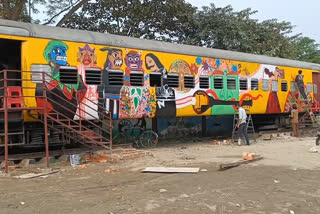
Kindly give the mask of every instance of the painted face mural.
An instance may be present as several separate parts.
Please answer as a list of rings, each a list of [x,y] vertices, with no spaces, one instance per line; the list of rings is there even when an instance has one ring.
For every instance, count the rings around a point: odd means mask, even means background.
[[[95,54],[95,48],[93,49],[90,48],[88,44],[86,44],[84,48],[79,47],[79,51],[77,55],[78,58],[77,61],[86,66],[92,66],[96,64],[97,64],[97,56]]]
[[[146,58],[145,64],[146,62],[146,68],[150,70],[152,71],[150,72],[158,72],[160,69],[157,65],[153,58],[149,56],[146,56],[145,60]]]
[[[77,109],[77,105],[81,102],[86,91],[87,87],[83,84],[81,76],[79,74],[75,75],[74,84],[65,84],[61,83],[60,78],[60,72],[59,68],[64,65],[68,65],[67,60],[67,54],[68,46],[64,43],[60,41],[50,41],[46,47],[43,54],[51,68],[51,74],[53,77],[50,81],[50,83],[46,83],[46,88],[47,104],[49,109],[48,112],[50,112],[53,110],[63,114],[67,117],[73,119]],[[43,97],[43,88],[42,83],[38,83],[36,87],[36,99],[38,107],[42,107],[45,101]]]
[[[142,61],[141,56],[142,52],[139,52],[132,50],[128,52],[126,49],[127,56],[126,54],[125,61],[126,67],[132,70],[142,70],[143,60]]]
[[[106,61],[104,67],[110,69],[116,70],[120,70],[122,65],[123,65],[123,54],[122,50],[118,49],[116,49],[102,48],[101,51],[108,51],[108,53]]]
[[[121,68],[123,64],[123,53],[121,49],[119,49],[104,47],[106,48],[99,49],[104,52],[108,51],[104,65],[104,67],[102,75],[102,84],[98,87],[99,99],[99,105],[105,107],[105,109],[100,109],[100,111],[104,111],[113,113],[112,114],[114,119],[118,119],[118,112],[121,86],[116,86],[110,87],[108,78],[109,72],[109,70],[118,70],[119,72],[123,72]]]
[[[52,68],[56,67],[57,65],[59,66],[63,66],[68,64],[67,61],[67,55],[66,51],[68,50],[68,46],[64,43],[60,41],[53,41],[49,42],[44,52],[44,56],[46,60]]]

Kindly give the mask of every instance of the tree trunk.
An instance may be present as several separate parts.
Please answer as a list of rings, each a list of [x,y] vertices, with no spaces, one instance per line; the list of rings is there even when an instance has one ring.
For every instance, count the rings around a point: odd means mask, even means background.
[[[75,13],[78,9],[89,1],[90,0],[81,0],[80,2],[73,7],[71,9],[68,13],[63,16],[63,18],[55,25],[59,27],[60,26],[74,14],[72,13]]]

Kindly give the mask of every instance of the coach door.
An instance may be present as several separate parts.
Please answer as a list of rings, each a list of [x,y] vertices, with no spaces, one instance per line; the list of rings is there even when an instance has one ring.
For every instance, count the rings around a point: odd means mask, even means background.
[[[314,102],[318,104],[320,103],[320,73],[312,73],[313,83],[313,90],[314,98]]]

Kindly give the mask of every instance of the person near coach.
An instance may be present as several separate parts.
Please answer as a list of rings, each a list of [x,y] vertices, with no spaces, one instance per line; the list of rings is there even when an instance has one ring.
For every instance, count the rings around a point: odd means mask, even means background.
[[[239,114],[239,120],[237,126],[239,130],[240,135],[243,137],[245,137],[246,143],[246,145],[250,145],[250,143],[247,131],[247,121],[246,123],[247,115],[245,109],[241,106],[243,105],[238,103],[236,106],[238,110]]]

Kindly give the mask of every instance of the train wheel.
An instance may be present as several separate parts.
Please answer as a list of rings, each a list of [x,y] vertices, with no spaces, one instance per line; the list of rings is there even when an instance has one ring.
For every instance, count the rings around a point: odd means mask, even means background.
[[[156,133],[153,131],[145,131],[141,134],[140,139],[140,144],[142,148],[152,148],[156,146],[158,142],[158,137],[157,133]]]

